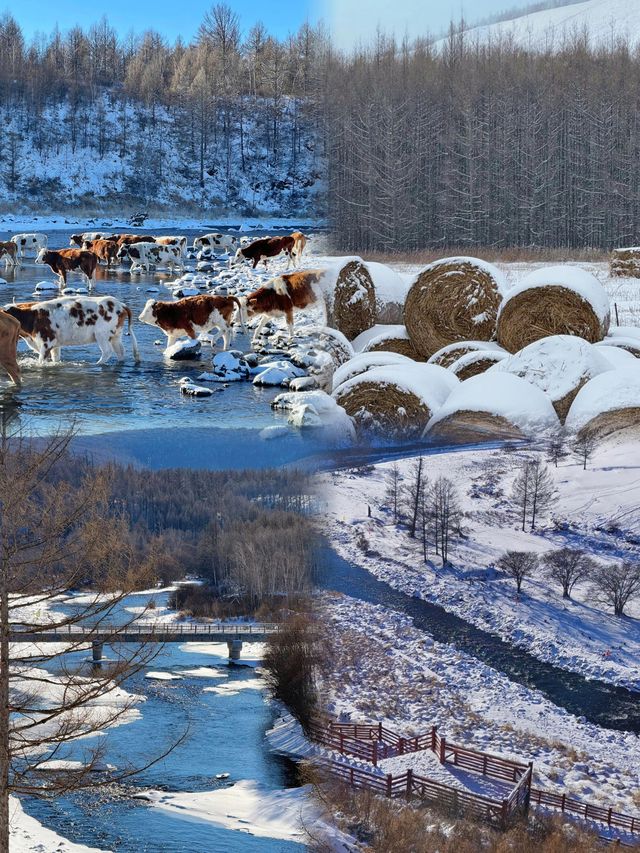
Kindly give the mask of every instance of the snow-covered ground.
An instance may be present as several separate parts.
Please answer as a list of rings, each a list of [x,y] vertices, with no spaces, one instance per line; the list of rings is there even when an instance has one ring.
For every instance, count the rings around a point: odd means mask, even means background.
[[[326,522],[332,544],[340,554],[402,591],[435,602],[472,623],[522,647],[539,658],[582,674],[640,690],[640,601],[631,601],[623,618],[614,616],[610,607],[595,602],[588,582],[576,585],[571,600],[563,599],[561,589],[540,573],[524,582],[521,596],[517,596],[514,581],[494,569],[497,558],[508,549],[540,553],[565,546],[582,548],[607,561],[622,559],[622,548],[626,556],[638,556],[637,544],[628,542],[640,525],[640,465],[635,444],[613,442],[599,448],[585,472],[576,459],[563,460],[558,468],[548,467],[558,495],[535,531],[522,531],[516,507],[510,499],[511,485],[523,461],[538,455],[535,451],[474,450],[430,456],[426,460],[426,476],[432,482],[443,474],[455,483],[465,516],[463,522],[464,538],[454,539],[450,556],[452,566],[443,568],[431,546],[425,565],[420,541],[409,538],[406,528],[395,526],[384,495],[392,462],[380,464],[368,475],[345,471],[324,475],[327,503]],[[413,459],[399,462],[404,485],[408,485]],[[367,556],[357,542],[364,535],[374,556]],[[373,517],[366,517],[370,505]]]

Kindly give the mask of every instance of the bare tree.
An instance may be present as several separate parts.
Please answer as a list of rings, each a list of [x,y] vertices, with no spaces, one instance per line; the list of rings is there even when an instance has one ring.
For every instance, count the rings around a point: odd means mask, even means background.
[[[548,443],[547,457],[551,463],[557,468],[560,462],[568,456],[567,441],[566,430],[561,425],[551,436]]]
[[[592,589],[594,595],[598,600],[613,606],[615,616],[622,616],[626,605],[632,599],[640,596],[640,562],[631,560],[613,564],[597,563],[591,573]]]
[[[521,527],[524,532],[525,529],[527,516],[529,512],[531,500],[531,470],[529,461],[525,461],[514,481],[512,488],[512,498],[516,504],[521,521]]]
[[[82,762],[69,765],[68,760],[78,748],[77,740],[101,732],[121,719],[133,702],[119,687],[124,679],[144,666],[158,647],[118,643],[128,624],[113,625],[111,617],[126,594],[131,591],[131,553],[126,525],[109,513],[110,485],[106,473],[83,477],[79,484],[71,484],[63,475],[71,467],[68,454],[71,433],[63,433],[37,446],[18,436],[9,437],[4,431],[0,441],[0,850],[8,850],[9,793],[51,797],[67,791],[100,784],[95,773],[106,746],[103,739],[98,747],[82,747]],[[98,668],[88,677],[80,674],[68,654],[84,648],[107,632],[113,659],[108,666]],[[95,593],[76,610],[67,614],[55,611],[55,600],[84,584],[90,570]],[[101,774],[102,784],[126,777],[141,768],[120,768],[117,772]],[[153,569],[151,563],[135,567],[138,582],[147,584]],[[55,772],[44,774],[38,772],[45,762],[56,759],[61,762]],[[46,642],[47,635],[62,633],[66,648]]]
[[[455,534],[459,532],[462,513],[457,492],[453,482],[444,476],[440,476],[434,483],[429,492],[429,516],[434,535],[436,553],[440,554],[443,566],[447,564],[451,540]]]
[[[421,455],[412,465],[410,471],[408,481],[404,488],[404,493],[406,512],[409,523],[409,536],[415,539],[418,520],[421,496],[425,487],[424,466],[424,459]]]
[[[557,493],[557,491],[546,466],[541,461],[537,459],[530,463],[530,483],[531,505],[531,530],[535,529],[538,514],[543,512],[550,507]]]
[[[506,551],[499,559],[496,564],[499,569],[503,571],[515,580],[516,584],[517,592],[520,593],[522,584],[525,578],[534,574],[538,567],[538,558],[536,554],[532,552]]]
[[[563,597],[569,599],[573,588],[577,583],[590,577],[596,562],[583,551],[569,548],[562,548],[545,553],[542,558],[546,575],[552,580],[561,585],[563,593]]]
[[[401,490],[400,486],[402,478],[400,472],[400,468],[397,462],[393,463],[386,473],[386,478],[385,501],[392,511],[394,525],[398,521]]]
[[[593,430],[583,429],[578,434],[573,440],[571,447],[572,453],[581,461],[584,471],[587,467],[587,464],[591,459],[599,444],[599,439],[597,435]]]

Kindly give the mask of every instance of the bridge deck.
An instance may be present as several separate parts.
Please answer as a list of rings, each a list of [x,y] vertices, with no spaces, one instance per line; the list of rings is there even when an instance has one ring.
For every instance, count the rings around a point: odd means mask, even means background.
[[[101,624],[94,626],[71,625],[52,629],[27,626],[23,629],[16,629],[11,632],[10,639],[14,642],[78,642],[86,638],[86,642],[147,642],[152,641],[164,643],[194,641],[224,642],[234,640],[240,640],[244,642],[257,642],[266,640],[270,635],[278,632],[279,626],[275,623],[232,624],[222,623],[154,623],[138,625],[133,624],[122,626]]]

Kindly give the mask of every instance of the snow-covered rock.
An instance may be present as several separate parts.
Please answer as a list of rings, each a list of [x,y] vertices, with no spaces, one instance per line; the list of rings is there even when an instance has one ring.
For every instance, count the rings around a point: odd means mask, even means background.
[[[259,371],[254,377],[253,384],[259,386],[277,386],[288,385],[291,379],[305,375],[305,371],[297,367],[288,361],[283,360],[279,361],[270,361],[259,366]]]
[[[197,340],[188,339],[179,341],[164,350],[164,356],[169,359],[174,361],[191,360],[196,360],[200,358],[201,354],[201,343]]]
[[[213,393],[212,389],[201,386],[199,386],[187,377],[181,379],[179,384],[181,393],[187,396],[198,397],[207,397],[212,395]]]
[[[352,420],[330,395],[319,390],[300,392],[290,392],[278,395],[272,403],[272,408],[289,411],[288,424],[300,428],[310,428],[321,430],[324,438],[340,442],[352,442],[355,438],[355,428]]]

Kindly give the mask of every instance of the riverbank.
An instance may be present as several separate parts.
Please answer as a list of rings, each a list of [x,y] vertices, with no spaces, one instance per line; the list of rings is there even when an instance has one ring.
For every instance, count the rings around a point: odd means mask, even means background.
[[[461,525],[464,536],[452,536],[450,565],[443,567],[431,544],[425,563],[421,540],[410,538],[405,525],[394,525],[385,491],[394,462],[384,462],[370,469],[342,471],[323,475],[327,504],[326,516],[331,544],[344,557],[397,589],[432,602],[548,663],[612,684],[640,691],[640,601],[630,600],[625,617],[615,617],[609,606],[595,600],[589,581],[577,584],[570,600],[563,599],[561,589],[540,572],[524,581],[521,595],[517,595],[513,580],[495,569],[496,560],[506,549],[541,552],[562,547],[582,548],[606,563],[620,561],[637,552],[634,536],[640,522],[640,466],[632,464],[636,445],[613,441],[599,448],[585,472],[577,460],[566,460],[548,470],[558,493],[552,507],[541,517],[537,530],[523,532],[514,506],[509,497],[513,481],[524,460],[542,456],[534,451],[475,450],[425,456],[425,476],[432,484],[440,475],[452,479],[464,514]],[[403,488],[409,484],[414,460],[401,460],[397,463]]]

